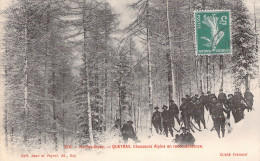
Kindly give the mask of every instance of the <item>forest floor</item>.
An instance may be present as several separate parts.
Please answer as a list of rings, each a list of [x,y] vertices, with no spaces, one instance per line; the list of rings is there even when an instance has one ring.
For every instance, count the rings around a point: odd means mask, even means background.
[[[191,160],[195,161],[197,160],[204,161],[202,160],[219,161],[255,161],[260,159],[259,153],[260,149],[260,125],[259,127],[260,119],[260,109],[257,107],[260,107],[260,100],[258,99],[259,93],[259,88],[251,92],[255,95],[254,109],[251,113],[245,110],[245,118],[239,122],[235,124],[233,116],[231,114],[231,120],[230,120],[232,131],[230,134],[226,129],[226,134],[224,138],[219,139],[215,130],[211,131],[209,130],[213,127],[213,123],[211,118],[207,119],[209,114],[206,110],[205,114],[207,129],[200,131],[200,132],[196,130],[193,134],[196,140],[195,145],[201,145],[203,148],[174,148],[175,144],[172,137],[167,138],[162,135],[154,135],[148,138],[146,134],[138,136],[141,141],[138,145],[152,145],[154,148],[133,148],[133,144],[131,149],[118,148],[104,151],[99,154],[95,154],[91,153],[94,160],[99,155],[106,160],[141,160],[160,160],[158,161],[167,160],[186,161]],[[165,145],[165,148],[156,148],[155,145],[158,147]],[[175,130],[173,135],[177,134]],[[247,155],[245,156],[236,156],[238,155]],[[168,149],[167,146],[172,146]]]
[[[210,129],[214,126],[207,110],[205,114],[207,129],[200,131],[195,130],[195,133],[192,133],[196,140],[195,145],[199,146],[196,148],[181,148],[175,147],[176,143],[173,142],[173,137],[166,138],[164,135],[159,135],[155,134],[149,138],[147,134],[138,134],[139,140],[142,142],[135,144],[131,141],[129,141],[130,148],[115,147],[120,144],[111,140],[104,145],[105,149],[95,149],[91,150],[75,149],[66,149],[66,154],[64,151],[50,152],[54,154],[65,154],[68,156],[67,160],[77,160],[100,161],[109,161],[114,160],[119,161],[123,160],[130,161],[147,161],[145,160],[154,161],[152,160],[161,161],[171,160],[182,161],[201,161],[205,160],[216,161],[255,161],[260,159],[259,153],[260,149],[260,125],[259,127],[260,119],[260,101],[257,96],[259,96],[258,89],[254,89],[256,90],[251,92],[255,95],[254,110],[250,112],[245,111],[245,118],[238,123],[234,123],[233,117],[231,114],[231,122],[232,131],[230,134],[226,129],[226,134],[224,138],[219,139],[215,130],[210,132]],[[63,161],[67,158],[47,158],[41,159],[42,160],[61,160]],[[17,153],[17,157],[9,156],[13,159],[20,160],[24,160]],[[35,161],[37,158],[26,158],[26,161]],[[140,148],[140,147],[149,146],[153,148]],[[245,156],[235,156],[239,154],[247,155]],[[75,158],[69,156],[75,154]],[[137,149],[135,145],[140,145]],[[175,130],[174,135],[178,133]],[[105,147],[110,146],[110,149]],[[41,153],[35,151],[34,153]],[[179,129],[178,125],[176,128]]]

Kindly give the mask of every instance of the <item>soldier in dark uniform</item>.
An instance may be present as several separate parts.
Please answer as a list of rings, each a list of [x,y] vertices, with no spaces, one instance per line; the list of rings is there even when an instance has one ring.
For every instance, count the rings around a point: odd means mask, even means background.
[[[171,126],[170,121],[169,111],[166,109],[169,108],[165,105],[164,104],[162,108],[163,110],[161,114],[163,127],[163,128],[167,138],[168,136],[168,132],[169,130],[171,135],[173,138],[173,130]]]
[[[242,93],[241,93],[239,88],[236,88],[235,93],[234,91],[234,95],[233,99],[234,97],[234,102],[236,107],[240,105],[239,104],[242,102],[240,101],[244,99],[242,95]]]
[[[181,118],[184,123],[184,125],[189,131],[191,127],[190,126],[190,115],[189,108],[189,104],[186,98],[183,98],[181,99],[182,103],[180,107],[181,114]]]
[[[179,114],[179,110],[178,107],[174,102],[173,100],[170,100],[169,113],[170,118],[170,122],[173,128],[175,126],[175,122],[174,117],[180,126]]]
[[[213,94],[211,94],[207,96],[207,104],[210,115],[212,115],[212,110],[215,106],[216,108],[217,98],[214,94]]]
[[[178,145],[194,145],[195,141],[195,139],[191,133],[189,132],[187,128],[183,127],[181,128],[182,132],[180,135],[176,134],[175,141]]]
[[[203,108],[205,106],[206,98],[205,94],[203,93],[205,92],[201,92],[201,96],[199,98],[201,104],[203,104]]]
[[[209,91],[208,90],[207,94],[204,99],[205,99],[204,102],[205,107],[207,111],[208,111],[211,113],[210,109],[209,111],[211,101],[211,92]]]
[[[224,94],[223,89],[221,89],[219,90],[218,101],[224,105],[226,108],[227,106],[227,97],[225,93]]]
[[[217,104],[213,104],[213,107],[211,111],[212,113],[212,117],[214,124],[214,126],[217,132],[219,139],[220,137],[220,129],[222,132],[222,137],[224,137],[225,133],[225,117],[223,112],[226,110],[223,108],[221,103],[219,102],[215,103]]]
[[[189,114],[191,119],[196,119],[196,115],[197,117],[196,113],[197,115],[196,106],[196,99],[197,98],[193,97],[192,98],[188,105],[189,107]]]
[[[247,109],[248,109],[248,108],[244,99],[242,99],[240,104],[236,105],[233,109],[232,113],[234,117],[235,123],[237,123],[243,119],[244,119],[244,110]]]
[[[246,90],[244,94],[244,97],[246,101],[246,103],[248,107],[248,108],[251,112],[253,108],[254,96],[250,91],[251,90],[247,89]]]
[[[226,110],[227,116],[228,121],[230,118],[230,114],[232,110],[233,112],[234,106],[235,108],[234,103],[233,94],[230,94],[228,95],[227,104]],[[230,122],[229,125],[230,127]]]
[[[234,93],[233,99],[234,105],[234,109],[233,107],[232,113],[234,117],[235,123],[237,123],[244,118],[244,109],[246,109],[247,108],[245,104],[245,100],[242,95],[242,93],[241,93],[239,88],[236,88],[235,92]]]
[[[161,112],[158,111],[159,107],[155,107],[154,110],[155,108],[155,112],[153,114],[152,119],[152,123],[154,126],[156,130],[156,132],[158,135],[160,131],[161,134],[162,130],[162,126],[161,117]]]
[[[196,110],[195,120],[199,127],[199,129],[201,129],[200,122],[203,124],[205,130],[206,128],[206,127],[204,115],[204,106],[199,99],[198,101],[197,99],[196,104],[196,108],[195,112]]]
[[[190,102],[191,101],[191,97],[187,94],[188,95],[185,95],[187,102]]]
[[[127,123],[123,125],[122,129],[121,129],[124,142],[126,145],[128,142],[128,140],[129,138],[135,140],[133,141],[138,142],[138,139],[134,131],[134,129],[132,125],[133,123],[133,121],[127,121]]]

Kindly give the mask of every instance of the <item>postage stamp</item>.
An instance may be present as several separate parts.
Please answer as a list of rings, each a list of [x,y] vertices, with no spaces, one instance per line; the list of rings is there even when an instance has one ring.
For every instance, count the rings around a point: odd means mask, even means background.
[[[210,11],[204,10],[206,11],[195,11],[194,16],[195,14],[195,25],[196,51],[196,55],[202,55],[223,54],[230,54],[232,53],[231,32],[231,22],[230,11],[228,10],[208,10]]]

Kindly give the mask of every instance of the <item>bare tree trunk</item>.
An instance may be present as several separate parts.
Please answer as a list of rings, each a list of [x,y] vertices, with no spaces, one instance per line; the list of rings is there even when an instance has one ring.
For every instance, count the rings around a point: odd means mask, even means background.
[[[137,129],[139,129],[140,123],[140,112],[141,102],[142,88],[142,83],[140,79],[139,80],[138,85],[139,83],[138,88],[138,95],[139,93],[138,102],[138,109],[137,124]]]
[[[5,136],[5,145],[7,149],[8,147],[8,111],[7,104],[5,104],[4,109],[4,122]]]
[[[109,54],[107,48],[108,50],[108,42],[107,44],[108,39],[107,22],[106,20],[107,16],[107,1],[105,0],[105,25],[104,23],[105,27],[105,52],[106,56],[105,61],[105,85],[104,94],[105,100],[104,98],[103,112],[104,118],[103,116],[104,120],[103,131],[106,131],[107,121],[107,109],[106,111],[108,104],[108,72],[107,67],[108,69],[108,64],[107,55]]]
[[[63,105],[62,110],[62,122],[63,126],[62,133],[62,137],[63,149],[65,152],[65,109],[64,111],[65,106],[64,108],[65,102],[65,73],[63,73],[62,76],[62,93],[63,91],[62,96],[62,107]],[[65,72],[64,63],[63,65],[63,72]]]
[[[168,43],[168,47],[169,49],[166,54],[166,57],[168,65],[168,83],[169,97],[169,101],[172,100],[177,100],[177,93],[175,85],[174,69],[173,66],[172,51],[173,51],[172,47],[172,43],[171,39],[172,35],[170,27],[170,23],[169,8],[169,0],[166,1],[167,11],[167,20],[168,36],[167,35]]]
[[[210,56],[206,55],[206,90],[209,91],[209,57]]]
[[[224,81],[224,70],[223,72],[224,68],[223,70],[224,66],[223,55],[220,55],[220,65],[221,79],[221,84],[220,89],[223,89]]]
[[[65,111],[63,106],[62,113],[63,123],[62,136],[63,150],[66,150],[64,149],[65,145]],[[64,102],[64,98],[63,101]],[[63,103],[63,104],[64,104],[65,103]]]
[[[53,69],[52,74],[52,95],[53,99],[54,99],[52,104],[53,110],[53,128],[54,132],[53,133],[55,148],[56,152],[58,149],[58,142],[57,133],[58,133],[57,129],[56,110],[56,100],[55,102],[56,97],[56,93],[55,78],[55,70],[54,63],[53,61],[52,71]]]
[[[246,74],[245,78],[244,76],[245,82],[245,87],[246,89],[250,89],[249,86],[249,74]]]
[[[111,91],[110,94],[110,123],[112,128],[114,122],[113,111],[113,99]]]
[[[84,65],[87,78],[86,81],[87,100],[87,104],[88,122],[88,128],[90,143],[92,145],[94,145],[93,129],[92,126],[92,113],[90,99],[90,95],[89,78],[90,80],[89,73],[89,64],[87,58],[87,35],[86,18],[87,20],[86,11],[86,6],[87,8],[86,0],[84,0],[83,9],[83,24],[84,40],[84,47],[83,45],[84,54],[83,52],[84,58]]]
[[[49,60],[48,57],[50,56],[50,52],[51,44],[50,46],[51,42],[50,44],[51,36],[51,21],[50,16],[51,18],[50,14],[51,0],[48,0],[48,4],[47,19],[47,32],[48,36],[46,42],[46,49],[45,58],[44,75],[44,92],[46,93],[44,93],[46,101],[45,102],[45,106],[46,108],[49,107],[51,112],[52,112],[52,116],[53,114],[53,108],[50,108],[52,107],[48,105],[48,85],[49,87],[48,80],[48,64]],[[46,134],[46,129],[44,129],[45,131]]]
[[[24,142],[27,147],[27,140],[28,134],[27,136],[28,128],[28,119],[29,115],[28,98],[28,25],[27,27],[28,23],[27,10],[26,5],[24,5],[25,20],[24,33],[24,43],[25,41],[24,50],[24,73],[25,77],[24,84],[24,110],[25,116],[24,114],[25,121],[24,138]]]
[[[199,91],[199,82],[198,69],[199,68],[198,63],[199,65],[198,61],[198,57],[196,55],[195,62],[195,79],[196,83],[197,91]],[[196,93],[196,92],[195,91],[195,93]]]
[[[138,116],[137,127],[138,131],[137,132],[139,131],[140,121],[141,123],[140,110],[140,105],[138,108]]]
[[[136,109],[135,111],[134,100],[134,82],[132,74],[130,74],[131,86],[131,99],[130,103],[131,109],[131,118],[134,123],[134,124],[136,128],[136,122],[135,113]],[[134,59],[133,58],[132,43],[132,38],[130,35],[129,40],[129,52],[130,60]]]
[[[122,76],[120,76],[119,92],[119,111],[120,125],[120,130],[122,126]]]
[[[152,84],[151,67],[151,57],[150,40],[150,29],[149,29],[150,27],[148,23],[149,21],[149,0],[146,0],[146,14],[147,22],[147,26],[146,33],[147,31],[146,40],[147,53],[148,63],[148,97],[150,113],[150,116],[152,116],[153,110],[153,103],[152,88]],[[150,132],[152,135],[152,121],[150,121]]]
[[[203,83],[202,85],[203,81],[202,83],[203,78],[202,73],[203,59],[203,57],[201,56],[199,56],[199,87],[200,95],[203,91]]]
[[[11,150],[13,154],[14,141],[13,139],[14,133],[14,129],[12,125],[11,130]]]
[[[5,103],[4,108],[4,123],[5,137],[5,145],[7,150],[8,148],[8,140],[9,142],[8,137],[8,124],[9,126],[8,121],[8,105],[9,104]],[[5,70],[5,75],[7,78],[7,70]]]
[[[213,70],[212,68],[213,72],[213,83],[212,83],[213,85],[212,89],[213,87],[213,92],[216,93],[215,82],[216,84],[215,79],[215,62],[214,64],[215,60],[215,56],[213,62]]]

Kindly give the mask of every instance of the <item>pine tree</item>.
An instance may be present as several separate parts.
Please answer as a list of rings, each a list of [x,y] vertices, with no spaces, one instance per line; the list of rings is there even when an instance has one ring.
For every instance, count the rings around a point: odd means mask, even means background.
[[[256,72],[257,62],[257,56],[255,52],[255,48],[256,48],[254,41],[255,41],[255,35],[254,33],[252,24],[249,16],[248,11],[244,3],[240,0],[234,4],[234,7],[232,11],[233,18],[233,25],[232,23],[233,29],[232,39],[233,49],[233,55],[232,59],[234,63],[234,65],[232,68],[233,73],[236,79],[236,85],[239,86],[243,83],[244,83],[246,89],[249,89],[249,78],[254,78],[255,72]]]

